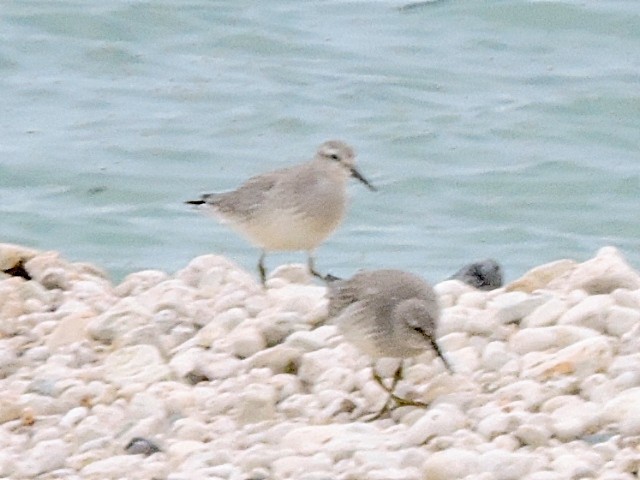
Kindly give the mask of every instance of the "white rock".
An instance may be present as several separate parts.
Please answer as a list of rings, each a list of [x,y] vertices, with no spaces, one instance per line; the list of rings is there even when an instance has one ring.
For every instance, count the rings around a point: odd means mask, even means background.
[[[520,322],[522,319],[548,300],[548,295],[530,295],[526,293],[517,291],[513,291],[500,294],[488,302],[488,308],[493,311],[496,318],[499,323],[506,324],[516,322]]]
[[[486,304],[486,296],[484,292],[478,291],[471,291],[462,294],[459,298],[457,304],[461,306],[466,307],[478,309],[483,309]]]
[[[497,436],[492,440],[491,444],[497,449],[511,452],[515,452],[522,447],[521,443],[514,435],[509,433],[510,434],[502,434]]]
[[[15,474],[16,466],[16,462],[15,453],[5,450],[0,450],[0,475],[4,478],[10,478],[10,474]]]
[[[530,293],[536,290],[544,288],[556,278],[561,278],[569,272],[573,271],[577,265],[576,261],[564,259],[545,264],[534,268],[529,271],[519,279],[505,286],[505,291],[518,291]]]
[[[83,310],[66,316],[58,323],[53,331],[48,337],[46,341],[47,347],[52,351],[69,344],[87,339],[87,326],[91,320],[95,317],[95,312],[88,310]]]
[[[296,348],[291,347],[285,344],[281,344],[273,347],[262,350],[253,355],[248,361],[253,368],[268,368],[274,373],[288,373],[297,370],[303,352]]]
[[[51,251],[41,252],[34,256],[24,263],[24,267],[34,281],[39,283],[47,289],[69,289],[72,280],[77,278],[77,274],[70,264],[61,259],[59,253]]]
[[[15,267],[19,263],[25,263],[35,256],[39,253],[37,250],[10,243],[0,243],[0,271],[8,270]]]
[[[557,472],[551,471],[542,471],[538,472],[534,472],[527,476],[522,480],[566,480],[566,477],[562,474]]]
[[[351,392],[356,388],[355,383],[355,378],[351,369],[342,367],[334,367],[328,369],[324,372],[316,379],[316,383],[313,387],[313,391],[318,393],[321,397],[326,389],[334,392],[338,391],[345,392]]]
[[[582,379],[596,372],[606,370],[611,362],[612,358],[612,351],[610,343],[605,337],[592,337],[577,342],[562,349],[549,356],[544,356],[543,360],[536,360],[528,364],[523,365],[522,377],[544,380],[558,376],[570,374]]]
[[[0,341],[0,379],[6,378],[7,376],[11,375],[21,366],[22,362],[14,348],[1,340]]]
[[[581,455],[577,455],[572,453],[568,453],[554,458],[551,465],[554,470],[562,474],[564,478],[595,478],[593,477],[601,478],[596,474],[598,473],[595,468],[582,458]]]
[[[106,357],[104,362],[105,366],[105,379],[110,382],[118,386],[122,386],[133,383],[148,384],[166,379],[170,377],[171,371],[162,359],[158,350],[154,347],[150,345],[135,345],[125,347],[119,350],[116,350]]]
[[[275,412],[275,404],[277,396],[275,390],[271,385],[251,384],[244,388],[239,396],[237,418],[239,423],[244,424],[261,422],[273,419]]]
[[[247,358],[266,348],[266,341],[260,330],[250,325],[241,325],[230,332],[227,338],[231,346],[232,353],[239,358]]]
[[[389,439],[379,436],[377,427],[366,423],[357,422],[348,424],[311,425],[297,426],[279,438],[279,449],[291,450],[300,455],[311,455],[319,451],[325,451],[335,453],[342,453],[349,458],[355,451],[364,450],[381,449]]]
[[[421,445],[436,436],[444,436],[453,434],[456,431],[464,427],[466,423],[466,417],[456,406],[447,404],[441,404],[429,409],[411,426],[403,437],[407,446]]]
[[[453,332],[439,337],[437,340],[440,347],[444,352],[450,352],[469,346],[470,340],[469,335],[465,332]]]
[[[370,470],[367,475],[368,480],[421,480],[422,476],[417,468],[406,468],[402,469],[398,468],[384,468],[377,470]],[[326,477],[320,480],[327,480]]]
[[[74,426],[82,420],[88,415],[89,411],[87,407],[81,406],[70,410],[64,415],[60,421],[59,425],[63,427],[69,428]]]
[[[274,478],[298,478],[304,473],[317,471],[328,472],[331,470],[332,462],[326,455],[319,454],[310,457],[304,456],[284,456],[275,460],[272,465],[272,470]],[[331,475],[327,473],[328,477]]]
[[[605,322],[605,330],[608,334],[620,337],[629,332],[635,327],[640,324],[640,311],[636,308],[630,308],[613,305],[608,310]]]
[[[191,307],[196,301],[196,290],[186,285],[181,281],[176,279],[169,279],[153,286],[136,297],[136,301],[150,312],[155,313],[166,309],[175,311],[180,315],[190,317],[192,312]]]
[[[480,359],[478,350],[473,347],[465,347],[450,353],[444,353],[455,372],[460,373],[467,373],[478,371],[480,364]]]
[[[229,332],[238,327],[241,323],[249,318],[249,312],[244,308],[239,307],[235,307],[224,311],[220,313],[215,316],[214,322],[225,330]]]
[[[291,334],[300,329],[300,326],[305,322],[300,314],[293,312],[272,312],[262,314],[258,317],[260,330],[266,341],[268,346],[273,346],[281,343]]]
[[[301,381],[311,384],[315,383],[316,379],[326,370],[340,366],[340,363],[336,357],[335,353],[331,350],[327,349],[322,349],[317,351],[306,353],[302,355],[298,371],[298,376]]]
[[[535,351],[545,351],[551,349],[562,348],[585,339],[601,335],[596,331],[589,328],[567,325],[558,325],[556,326],[529,328],[521,329],[513,334],[509,340],[509,346],[511,350],[520,355]]]
[[[606,329],[606,322],[608,310],[615,304],[609,295],[594,295],[585,298],[584,300],[571,308],[558,319],[558,324],[563,325],[575,325],[590,328],[603,333]]]
[[[568,303],[564,300],[557,297],[551,297],[544,303],[539,306],[523,318],[521,326],[525,328],[534,327],[543,327],[556,324],[558,320],[569,308]]]
[[[488,343],[482,352],[481,363],[481,367],[485,370],[498,371],[512,358],[507,350],[505,342],[499,341],[494,341],[489,343]]]
[[[441,313],[441,318],[438,327],[438,332],[439,336],[443,337],[449,334],[461,332],[465,332],[467,323],[469,317],[480,312],[479,310],[471,309],[467,307],[454,306],[444,309]]]
[[[640,435],[640,411],[637,407],[640,403],[640,387],[636,387],[622,392],[604,404],[602,416],[603,423],[612,423],[614,428],[622,434],[628,436],[635,436]]]
[[[140,455],[117,455],[93,462],[85,466],[80,472],[83,478],[113,478],[130,478],[132,472],[141,471],[141,467],[143,460]]]
[[[640,371],[634,369],[630,369],[630,370],[622,372],[613,379],[613,388],[619,391],[625,390],[636,387],[640,385]],[[616,361],[619,360],[620,357],[616,357]],[[610,368],[610,372],[614,369]]]
[[[503,327],[498,318],[493,310],[479,310],[472,313],[468,313],[467,312],[463,330],[467,332],[470,335],[484,336],[491,337],[495,339],[500,337],[500,332]],[[443,335],[446,330],[439,328],[439,332]]]
[[[174,355],[169,362],[169,365],[178,378],[182,378],[200,367],[201,363],[200,359],[205,355],[204,350],[200,348],[190,348],[190,349],[180,352]]]
[[[336,325],[324,325],[309,331],[298,331],[294,332],[286,338],[285,344],[307,352],[321,349],[328,346],[331,340],[339,336]]]
[[[543,424],[531,421],[533,422],[521,425],[515,430],[514,435],[524,444],[535,448],[543,446],[548,444],[551,437],[551,430]]]
[[[67,456],[72,452],[71,445],[64,441],[59,439],[54,440],[45,440],[35,445],[32,449],[25,453],[23,458],[18,465],[18,470],[23,477],[32,477],[64,467]]]
[[[529,409],[533,409],[539,406],[547,397],[541,384],[535,381],[527,379],[523,379],[509,383],[496,391],[495,397],[502,403],[507,404],[515,402],[522,402]]]
[[[103,312],[109,308],[118,301],[118,296],[113,292],[113,288],[107,279],[92,277],[87,280],[77,280],[72,282],[70,290],[65,296],[70,297],[86,306],[83,310],[88,309],[98,313]]]
[[[557,279],[548,286],[552,288],[557,288],[562,291],[568,291],[582,289],[592,295],[607,294],[619,288],[634,290],[640,288],[640,277],[626,262],[617,249],[613,247],[603,247],[597,253],[596,257],[581,264],[561,278]]]
[[[206,285],[209,287],[216,286],[220,286],[226,283],[226,277],[229,271],[239,268],[234,263],[222,256],[216,255],[203,255],[192,259],[186,267],[176,273],[176,277],[192,287],[197,287],[203,280],[207,280]],[[216,281],[212,281],[215,277]]]
[[[496,480],[520,480],[533,471],[540,470],[546,466],[546,460],[537,455],[526,453],[511,452],[499,449],[495,449],[484,453],[480,458],[479,463],[480,470],[492,473]]]
[[[177,441],[170,444],[167,449],[167,453],[171,459],[172,463],[175,465],[180,465],[190,456],[196,452],[205,451],[211,448],[207,443],[201,441],[189,440],[180,440],[182,441]]]
[[[175,421],[172,425],[172,434],[177,438],[181,440],[189,440],[199,442],[205,442],[209,437],[209,433],[207,425],[201,421],[190,418],[183,418]]]
[[[432,453],[422,467],[422,472],[425,480],[443,480],[462,479],[470,475],[476,475],[479,471],[480,455],[473,451],[456,448],[449,448],[449,449]]]
[[[612,298],[618,306],[630,308],[635,310],[640,309],[640,298],[637,290],[633,291],[626,289],[621,288],[615,290],[610,294]]]
[[[123,297],[136,296],[156,285],[168,279],[169,277],[167,273],[157,270],[144,270],[127,275],[119,285],[115,287],[114,292],[117,295]]]
[[[250,292],[234,285],[229,284],[223,288],[213,302],[213,305],[210,310],[214,319],[218,315],[232,308],[243,308],[247,297],[250,295]]]
[[[563,397],[558,397],[544,404],[541,411],[549,411],[551,420],[551,431],[556,437],[565,442],[578,439],[587,432],[598,428],[600,421],[601,409],[600,405],[593,402],[588,402],[582,401],[578,396],[567,396]],[[553,403],[555,407],[548,407],[549,403]],[[557,405],[559,400],[564,400],[561,404]]]
[[[124,298],[107,311],[90,320],[87,326],[87,331],[92,338],[106,344],[111,344],[124,335],[135,328],[145,326],[150,324],[152,316],[150,311],[131,298]]]
[[[482,435],[488,440],[490,441],[502,434],[509,433],[515,430],[519,424],[518,419],[513,415],[503,412],[497,412],[482,419],[481,419],[476,428],[476,431]]]
[[[305,264],[285,264],[279,266],[271,272],[268,279],[274,279],[276,278],[284,280],[289,283],[308,285],[313,283],[313,278],[309,272],[309,270]]]
[[[457,304],[457,299],[463,294],[476,291],[472,287],[459,280],[448,280],[441,282],[434,285],[434,289],[436,293],[440,296],[450,295],[456,300],[454,300]]]

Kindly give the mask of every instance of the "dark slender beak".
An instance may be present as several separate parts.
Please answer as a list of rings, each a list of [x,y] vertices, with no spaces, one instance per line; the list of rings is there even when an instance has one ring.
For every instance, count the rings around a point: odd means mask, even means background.
[[[447,369],[450,373],[454,373],[454,372],[450,365],[444,356],[438,345],[435,340],[435,339],[430,336],[429,335],[429,340],[433,349],[440,358]]]
[[[351,170],[351,176],[357,179],[363,183],[365,185],[372,191],[377,191],[377,189],[359,172],[355,167],[351,167],[350,172]]]

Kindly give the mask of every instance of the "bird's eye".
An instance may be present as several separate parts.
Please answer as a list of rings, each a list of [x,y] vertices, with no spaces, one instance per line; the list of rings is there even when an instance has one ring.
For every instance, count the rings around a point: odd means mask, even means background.
[[[340,160],[340,157],[336,154],[331,154],[330,153],[329,158],[333,160],[338,161]]]
[[[420,327],[411,327],[413,330],[423,336],[428,336],[428,335],[425,331],[425,330]]]

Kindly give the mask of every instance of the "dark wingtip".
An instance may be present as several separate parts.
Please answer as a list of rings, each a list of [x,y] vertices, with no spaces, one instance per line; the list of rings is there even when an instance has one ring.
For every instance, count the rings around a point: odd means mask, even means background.
[[[191,201],[187,201],[183,202],[186,204],[193,205],[201,205],[205,203],[205,201],[203,200],[189,200]]]

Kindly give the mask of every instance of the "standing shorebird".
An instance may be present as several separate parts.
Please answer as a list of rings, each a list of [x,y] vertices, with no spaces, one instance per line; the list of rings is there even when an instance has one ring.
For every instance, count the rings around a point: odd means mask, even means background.
[[[355,167],[355,152],[349,145],[341,141],[331,140],[320,145],[313,160],[297,165],[254,176],[237,189],[229,192],[204,194],[200,199],[186,202],[193,205],[203,205],[218,218],[263,250],[257,266],[263,286],[266,280],[265,257],[269,251],[306,251],[308,255],[308,267],[311,274],[323,278],[315,269],[313,256],[316,248],[338,227],[345,215],[347,203],[346,181],[351,177],[357,178],[371,190],[376,190]]]
[[[348,280],[342,280],[330,278],[328,283],[329,299],[329,314],[347,340],[374,359],[388,357],[401,359],[393,378],[391,386],[387,387],[378,373],[372,368],[375,381],[390,395],[383,409],[371,419],[377,418],[386,412],[391,401],[395,401],[399,405],[408,405],[426,407],[426,404],[398,397],[393,392],[402,375],[404,359],[411,358],[431,348],[440,359],[448,370],[453,371],[436,342],[435,336],[440,310],[436,295],[431,286],[417,276],[407,272],[390,270],[361,271]]]

